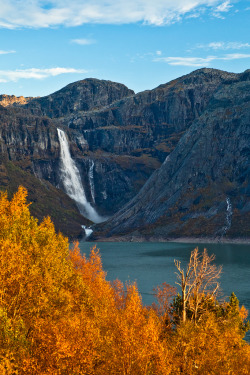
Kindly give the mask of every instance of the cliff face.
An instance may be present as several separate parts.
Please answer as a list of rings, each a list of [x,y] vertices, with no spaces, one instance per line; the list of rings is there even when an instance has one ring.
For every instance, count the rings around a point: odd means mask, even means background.
[[[96,203],[103,213],[109,215],[114,213],[123,205],[133,198],[149,177],[153,171],[159,167],[166,157],[176,146],[179,140],[195,119],[199,117],[206,107],[213,93],[225,82],[230,82],[238,79],[238,75],[210,69],[202,69],[150,91],[147,91],[118,100],[98,110],[80,111],[69,114],[57,120],[60,125],[67,127],[68,134],[71,138],[72,152],[85,176],[88,174],[88,166],[94,161],[94,177],[96,189]],[[85,181],[87,191],[89,186]]]
[[[0,106],[0,148],[1,154],[6,156],[11,160],[18,160],[26,157],[39,158],[48,157],[52,158],[58,156],[58,142],[56,138],[56,128],[52,121],[45,117],[33,116],[22,108],[5,108]]]
[[[146,235],[153,237],[164,237],[186,235],[215,234],[218,228],[218,235],[242,233],[230,223],[230,231],[223,232],[223,221],[232,219],[233,215],[225,216],[231,206],[236,210],[236,200],[228,192],[226,187],[233,183],[237,186],[234,194],[238,194],[248,182],[244,180],[240,189],[235,181],[236,171],[243,169],[240,163],[242,155],[234,162],[232,158],[238,148],[243,154],[248,152],[246,145],[235,143],[235,149],[226,147],[229,139],[238,128],[237,139],[247,138],[247,113],[248,71],[244,74],[234,74],[211,69],[201,69],[149,91],[135,94],[123,85],[114,82],[88,79],[74,83],[55,93],[43,98],[37,98],[24,102],[12,99],[6,107],[0,106],[0,149],[2,166],[8,162],[41,181],[44,187],[48,183],[56,187],[58,192],[65,189],[63,182],[62,165],[57,127],[65,131],[71,154],[78,169],[87,200],[102,216],[116,215],[106,224],[96,227],[96,236],[112,236],[124,233],[135,236]],[[241,196],[242,208],[233,214],[242,219],[247,211],[247,196],[244,191]],[[206,232],[199,231],[201,221],[206,223]],[[220,209],[213,201],[219,195]],[[209,217],[208,212],[218,212]],[[228,155],[228,161],[224,160],[224,154]],[[219,221],[213,225],[215,216]],[[210,202],[204,201],[205,195]],[[187,228],[193,228],[190,234]],[[167,157],[168,161],[161,165]],[[246,129],[242,128],[244,121]],[[64,226],[65,231],[67,219]]]
[[[19,185],[23,185],[28,191],[28,200],[32,202],[31,209],[31,213],[40,220],[47,215],[51,216],[57,230],[62,232],[70,238],[82,237],[83,233],[81,225],[90,225],[89,221],[80,215],[75,202],[71,199],[61,190],[56,188],[59,179],[58,175],[59,163],[59,147],[56,127],[50,119],[43,117],[37,117],[32,115],[22,108],[12,107],[5,108],[0,105],[0,190],[3,191],[7,190],[10,197],[17,191]],[[47,174],[51,177],[46,180],[41,176],[36,173],[36,165],[43,165],[44,163],[48,165]],[[53,181],[54,185],[50,184],[49,180]]]
[[[221,84],[225,82],[237,80],[237,75],[210,69],[203,69],[194,72],[188,75],[161,86],[151,91],[147,91],[119,100],[104,108],[98,111],[93,111],[81,112],[68,116],[61,120],[63,124],[70,128],[80,130],[88,143],[91,151],[101,148],[106,151],[121,154],[131,153],[136,155],[143,149],[147,149],[154,156],[160,159],[164,160],[167,153],[172,151],[180,137],[197,117],[199,117],[206,107],[211,97]]]
[[[237,237],[250,237],[250,142],[250,72],[248,71],[233,82],[227,82],[220,87],[211,98],[208,107],[183,136],[175,149],[166,159],[161,168],[155,171],[136,197],[131,201],[110,220],[99,228],[99,235],[114,236],[128,234],[133,238],[142,236],[167,238],[184,236]]]

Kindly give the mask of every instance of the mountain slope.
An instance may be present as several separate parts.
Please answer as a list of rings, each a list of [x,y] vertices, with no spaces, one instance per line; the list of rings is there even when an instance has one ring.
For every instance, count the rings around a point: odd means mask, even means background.
[[[54,224],[57,231],[60,231],[71,239],[81,238],[83,234],[82,225],[90,225],[89,221],[79,214],[78,210],[74,201],[67,196],[62,190],[56,188],[48,182],[44,180],[40,180],[28,171],[19,167],[23,163],[15,163],[10,161],[2,160],[0,159],[0,191],[7,191],[10,199],[21,184],[23,186],[28,190],[28,201],[31,202],[30,210],[33,216],[35,216],[40,222],[45,216],[50,216]]]
[[[112,215],[137,194],[150,176],[161,164],[169,153],[173,150],[183,134],[206,107],[209,99],[223,82],[238,80],[238,75],[211,69],[202,69],[163,85],[153,90],[135,94],[123,85],[114,82],[91,79],[76,82],[46,97],[33,99],[26,104],[8,108],[1,111],[0,128],[0,148],[11,161],[23,160],[24,164],[30,163],[30,172],[64,190],[60,170],[60,148],[56,129],[60,126],[67,134],[71,153],[78,167],[87,198],[91,204],[95,206],[101,215]],[[91,191],[91,184],[95,187]]]
[[[213,93],[224,83],[238,80],[239,75],[212,69],[200,69],[166,84],[160,86],[153,90],[140,93],[119,100],[98,110],[80,111],[65,116],[59,119],[60,124],[65,126],[72,135],[71,140],[75,140],[76,146],[73,151],[81,170],[88,170],[88,165],[94,162],[94,177],[96,189],[96,204],[108,215],[113,214],[136,195],[155,169],[159,167],[166,157],[176,146],[179,140],[195,119],[199,117],[206,107]]]
[[[244,152],[238,144],[226,150],[227,137],[232,138],[232,134],[220,128],[226,120],[230,127],[246,119],[248,109],[239,100],[247,95],[249,88],[246,84],[249,72],[242,74],[235,74],[213,69],[200,69],[149,91],[136,94],[125,86],[114,82],[97,80],[92,78],[73,83],[53,94],[42,98],[15,98],[2,95],[0,99],[6,107],[0,106],[0,139],[1,165],[5,168],[7,162],[23,170],[30,182],[31,175],[46,185],[45,181],[53,185],[60,194],[65,191],[62,169],[61,152],[57,129],[61,129],[65,132],[70,152],[78,170],[87,200],[101,216],[115,215],[107,225],[99,226],[97,236],[106,235],[111,236],[131,233],[135,236],[160,237],[179,236],[181,232],[185,235],[191,227],[192,233],[197,236],[202,234],[199,223],[206,222],[206,233],[220,236],[241,234],[247,230],[243,224],[241,233],[234,226],[234,220],[230,229],[223,229],[232,215],[225,216],[226,209],[230,210],[231,205],[240,222],[247,211],[246,194],[242,193],[242,207],[235,201],[224,186],[235,184],[235,194],[239,194],[238,181],[234,182],[235,172],[241,159],[241,153],[238,162],[230,159],[224,169],[217,162],[223,158],[218,151],[225,146],[224,154],[237,154],[237,147],[247,155],[247,145]],[[219,209],[211,203],[215,200],[213,193],[218,195],[221,205]],[[218,214],[209,216],[207,212],[212,206]],[[64,225],[57,225],[65,230],[67,222],[70,228],[69,216]],[[161,165],[168,156],[173,163]],[[197,160],[192,163],[189,155],[197,155]],[[0,185],[8,187],[1,179],[6,177],[4,173],[0,179]],[[212,125],[217,118],[221,120],[219,125]],[[214,136],[210,135],[209,126],[213,128]],[[204,142],[212,137],[211,145]],[[211,202],[204,202],[204,196],[208,197]],[[196,148],[200,143],[202,152]],[[202,128],[207,129],[207,133],[202,133]],[[204,168],[199,167],[202,161]],[[242,139],[242,133],[237,136]]]
[[[206,111],[191,126],[183,136],[175,149],[166,159],[161,168],[154,173],[141,190],[138,195],[105,224],[97,227],[95,236],[118,236],[126,234],[132,237],[158,237],[167,238],[185,236],[239,237],[243,236],[250,237],[250,134],[250,70],[239,76],[239,81],[231,83],[225,83],[212,97]]]

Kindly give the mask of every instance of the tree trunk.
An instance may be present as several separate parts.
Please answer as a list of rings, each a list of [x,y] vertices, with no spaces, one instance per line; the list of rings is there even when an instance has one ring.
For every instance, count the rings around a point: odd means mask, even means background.
[[[186,296],[185,289],[183,289],[182,292],[183,308],[182,315],[182,319],[185,324],[186,320]]]

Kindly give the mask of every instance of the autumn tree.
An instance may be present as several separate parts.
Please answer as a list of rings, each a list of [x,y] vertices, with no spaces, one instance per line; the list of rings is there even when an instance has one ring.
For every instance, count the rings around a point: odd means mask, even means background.
[[[180,261],[175,260],[175,265],[178,271],[176,274],[179,280],[177,283],[181,288],[182,296],[182,321],[185,322],[187,317],[187,304],[192,313],[194,321],[197,322],[199,310],[205,299],[214,297],[218,291],[219,285],[218,280],[222,270],[221,266],[218,267],[211,263],[216,259],[214,255],[209,256],[205,248],[202,254],[200,254],[197,248],[191,252],[190,259],[186,271],[182,269]]]
[[[220,270],[212,265],[213,258],[206,254],[199,255],[197,249],[193,252],[186,272],[181,269],[180,262],[176,263],[184,295],[175,297],[176,311],[185,300],[185,310],[191,311],[194,319],[186,319],[185,324],[172,325],[173,315],[172,301],[176,289],[165,283],[156,289],[159,303],[158,307],[144,306],[139,292],[135,283],[123,285],[118,279],[112,283],[106,280],[106,276],[98,249],[93,248],[88,257],[81,254],[77,243],[70,249],[68,239],[57,233],[50,219],[46,218],[40,223],[30,215],[26,189],[21,187],[10,201],[5,193],[0,194],[0,375],[118,375],[159,375],[194,374],[225,375],[237,373],[237,369],[242,368],[242,374],[247,374],[250,367],[250,346],[242,339],[248,327],[246,321],[247,311],[239,303],[235,295],[231,295],[230,302],[218,303],[215,298],[218,288],[218,278]]]
[[[172,323],[174,322],[175,316],[174,318],[174,313],[173,304],[176,298],[173,297],[176,295],[176,288],[165,282],[160,286],[157,286],[154,290],[154,294],[156,298],[158,303],[153,303],[152,306],[153,307],[164,324],[164,327],[168,330],[172,329]]]
[[[181,374],[190,375],[226,375],[230,374],[249,375],[250,363],[250,346],[243,340],[241,335],[236,327],[232,327],[228,320],[218,316],[210,311],[206,311],[200,318],[199,324],[194,324],[192,320],[188,320],[183,324],[179,325],[176,332],[168,340],[169,350],[173,357],[173,365],[171,375]]]
[[[21,186],[10,202],[4,192],[0,197],[0,306],[3,323],[0,338],[4,358],[12,358],[12,363],[14,367],[22,363],[22,367],[25,368],[25,363],[29,363],[28,368],[32,368],[39,359],[43,351],[53,351],[49,344],[49,339],[46,343],[41,339],[50,327],[54,327],[61,317],[67,314],[74,302],[71,295],[68,291],[76,282],[76,276],[72,265],[68,258],[68,240],[60,234],[56,234],[54,227],[49,218],[45,218],[40,225],[30,214],[29,207],[26,201],[27,191]],[[47,357],[47,368],[51,363]],[[28,358],[33,358],[31,364]]]
[[[160,374],[165,375],[169,373],[169,354],[165,344],[160,338],[161,332],[161,324],[154,310],[146,308],[142,303],[140,295],[135,284],[123,287],[119,281],[113,284],[106,280],[106,274],[103,269],[100,255],[97,249],[92,249],[89,258],[81,254],[76,243],[70,251],[68,240],[60,234],[57,234],[50,219],[46,217],[41,224],[29,214],[29,205],[26,200],[27,191],[21,187],[9,202],[6,192],[0,195],[0,373],[4,375],[40,375],[51,374],[55,375],[108,374]]]
[[[221,273],[221,267],[217,267],[212,263],[214,260],[214,255],[208,256],[206,249],[201,255],[196,248],[191,254],[190,259],[186,271],[182,269],[179,261],[174,261],[178,271],[178,285],[181,285],[182,295],[177,295],[173,303],[173,308],[182,314],[182,324],[178,324],[175,328],[174,334],[168,340],[169,348],[174,359],[172,373],[173,375],[181,373],[188,375],[198,374],[203,375],[248,374],[250,366],[249,345],[242,339],[249,328],[249,323],[246,321],[247,317],[247,312],[243,305],[240,309],[238,299],[233,293],[230,298],[229,302],[222,301],[218,302],[216,296],[218,292],[219,284],[218,280]]]

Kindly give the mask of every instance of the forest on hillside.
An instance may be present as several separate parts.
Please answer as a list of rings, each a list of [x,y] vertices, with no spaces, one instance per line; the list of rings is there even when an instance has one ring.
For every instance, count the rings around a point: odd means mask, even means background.
[[[107,281],[98,249],[93,248],[89,258],[81,254],[77,244],[70,248],[68,239],[56,231],[49,217],[39,223],[30,213],[26,190],[21,186],[12,199],[8,199],[7,193],[1,193],[0,198],[0,375],[82,375],[175,375],[179,374],[192,375],[210,375],[250,374],[250,345],[243,339],[249,327],[246,308],[240,306],[237,297],[232,293],[229,301],[224,301],[218,294],[219,280],[221,269],[213,264],[214,257],[207,254],[206,249],[200,254],[197,248],[192,252],[187,269],[183,269],[181,263],[175,261],[178,282],[182,294],[178,294],[176,288],[165,283],[154,290],[158,302],[150,306],[144,306],[135,282],[123,285],[119,280]]]

